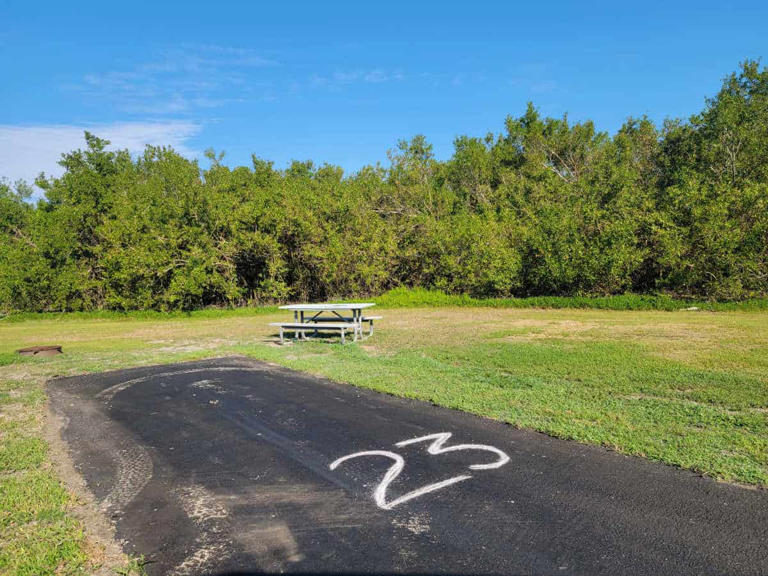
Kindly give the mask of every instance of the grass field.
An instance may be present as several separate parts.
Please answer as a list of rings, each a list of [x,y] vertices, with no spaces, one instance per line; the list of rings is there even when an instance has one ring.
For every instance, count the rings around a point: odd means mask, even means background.
[[[354,346],[316,342],[277,346],[268,322],[289,317],[272,309],[206,312],[187,316],[131,315],[30,316],[0,322],[0,572],[24,575],[90,572],[99,566],[101,554],[74,515],[79,502],[57,479],[43,434],[45,411],[44,381],[53,376],[230,354],[243,354],[357,385],[461,409],[581,442],[591,443],[693,470],[719,479],[762,487],[768,486],[768,311],[761,305],[728,311],[686,311],[496,308],[471,306],[382,309],[376,337]],[[55,358],[21,360],[12,351],[33,344],[63,344],[66,354]],[[118,569],[133,571],[136,563]]]

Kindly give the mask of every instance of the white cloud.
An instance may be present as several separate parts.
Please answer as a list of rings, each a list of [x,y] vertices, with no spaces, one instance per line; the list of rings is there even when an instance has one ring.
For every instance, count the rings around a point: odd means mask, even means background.
[[[313,75],[309,83],[316,87],[324,87],[332,89],[337,89],[344,86],[360,83],[378,84],[388,82],[399,82],[405,79],[403,72],[399,70],[388,70],[377,68],[376,69],[362,70],[337,71],[328,76],[317,75]]]
[[[279,66],[278,62],[269,59],[250,49],[211,45],[184,45],[159,51],[150,61],[136,62],[123,69],[89,73],[80,82],[65,84],[62,89],[78,92],[85,100],[110,102],[115,108],[128,113],[149,113],[155,116],[189,114],[201,109],[223,107],[233,103],[258,100],[270,87],[270,82],[266,81],[263,69]]]
[[[188,146],[188,141],[200,131],[201,125],[190,122],[174,121],[172,122],[130,122],[90,125],[49,125],[27,126],[0,125],[0,177],[5,177],[13,181],[23,179],[31,184],[42,170],[48,175],[60,175],[63,169],[57,164],[62,153],[85,147],[84,131],[88,131],[99,137],[111,141],[111,149],[127,149],[134,154],[142,151],[147,144],[171,146],[182,155],[192,157],[198,154]]]

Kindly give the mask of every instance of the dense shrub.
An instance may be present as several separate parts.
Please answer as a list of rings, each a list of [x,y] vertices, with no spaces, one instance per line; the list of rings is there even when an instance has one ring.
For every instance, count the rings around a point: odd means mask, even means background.
[[[729,300],[768,295],[768,70],[748,61],[725,80],[719,93],[688,121],[668,121],[660,128],[645,118],[628,120],[613,137],[597,131],[592,123],[541,117],[531,104],[521,117],[506,119],[505,133],[482,138],[458,137],[452,158],[439,163],[423,136],[400,142],[389,154],[389,168],[367,167],[347,177],[339,167],[295,161],[283,171],[255,156],[251,167],[229,168],[211,151],[207,170],[167,148],[149,146],[141,157],[107,149],[108,142],[86,133],[86,148],[62,156],[63,176],[37,180],[44,197],[32,205],[28,185],[0,183],[0,307],[5,310],[42,311],[112,309],[189,310],[205,306],[353,297],[383,293],[396,287],[425,288],[431,302],[440,293],[464,295],[473,303],[485,298],[541,297],[541,303],[561,302],[551,296],[606,296],[637,293]],[[651,306],[668,301],[624,296],[605,305]]]

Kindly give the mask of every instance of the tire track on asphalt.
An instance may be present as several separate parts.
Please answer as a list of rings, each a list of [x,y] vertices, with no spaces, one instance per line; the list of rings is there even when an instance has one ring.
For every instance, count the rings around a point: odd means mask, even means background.
[[[153,466],[152,459],[144,448],[137,444],[126,448],[115,451],[116,465],[116,482],[108,494],[101,503],[102,508],[111,514],[122,513],[125,509],[150,481],[153,475]]]
[[[250,368],[239,366],[233,366],[231,367],[210,367],[180,370],[164,372],[156,374],[152,374],[118,383],[107,388],[99,392],[94,397],[109,402],[119,393],[129,388],[134,385],[159,378],[198,373],[205,372],[225,372],[229,371],[250,372],[264,372],[264,370]]]

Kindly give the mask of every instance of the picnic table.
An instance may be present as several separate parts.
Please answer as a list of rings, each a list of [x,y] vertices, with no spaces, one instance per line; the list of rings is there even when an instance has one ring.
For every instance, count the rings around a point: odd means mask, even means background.
[[[294,322],[277,322],[269,324],[280,328],[280,341],[284,344],[284,331],[293,331],[295,339],[307,339],[307,331],[316,334],[321,331],[340,331],[342,343],[345,343],[345,333],[352,330],[354,341],[363,337],[363,323],[369,323],[369,338],[373,333],[373,322],[382,317],[364,315],[363,311],[374,306],[374,303],[317,303],[313,304],[295,304],[279,306],[280,309],[294,311]]]

